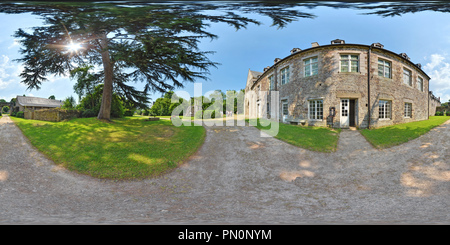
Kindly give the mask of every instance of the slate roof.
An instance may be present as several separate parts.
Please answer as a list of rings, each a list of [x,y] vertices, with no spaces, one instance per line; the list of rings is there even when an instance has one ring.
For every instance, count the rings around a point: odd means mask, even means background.
[[[48,99],[35,97],[21,96],[17,96],[17,100],[16,103],[22,106],[26,106],[45,107],[54,108],[62,106],[63,102],[59,100]]]

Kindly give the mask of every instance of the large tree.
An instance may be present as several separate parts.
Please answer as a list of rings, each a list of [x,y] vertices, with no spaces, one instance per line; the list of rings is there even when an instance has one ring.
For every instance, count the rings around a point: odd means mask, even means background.
[[[30,12],[42,17],[45,25],[34,27],[30,33],[20,28],[14,35],[22,45],[20,62],[24,63],[24,69],[20,76],[29,89],[39,89],[42,82],[46,81],[48,74],[63,75],[78,67],[89,65],[93,65],[100,69],[96,77],[102,77],[104,86],[101,108],[98,115],[98,119],[110,119],[111,101],[114,86],[121,88],[125,95],[130,97],[143,96],[150,92],[164,92],[182,87],[185,82],[192,82],[198,79],[207,79],[208,69],[218,64],[207,57],[209,52],[199,50],[197,45],[202,38],[217,38],[215,34],[205,31],[211,22],[225,22],[239,30],[250,23],[259,24],[256,20],[243,16],[248,13],[256,13],[271,17],[275,26],[282,27],[299,17],[312,17],[314,16],[290,9],[295,4],[243,3],[213,3],[209,2],[168,4],[148,4],[144,2],[115,4],[111,3],[67,2],[63,3],[41,2],[42,3],[0,4],[0,12],[9,13],[21,13]],[[144,91],[138,91],[133,87],[125,83],[129,81],[139,81],[145,84]]]

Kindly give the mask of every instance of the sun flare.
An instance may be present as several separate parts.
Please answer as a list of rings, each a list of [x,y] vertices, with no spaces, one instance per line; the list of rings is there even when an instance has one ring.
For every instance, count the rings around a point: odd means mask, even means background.
[[[81,45],[77,43],[70,43],[68,46],[69,51],[76,52],[80,49],[81,49]]]

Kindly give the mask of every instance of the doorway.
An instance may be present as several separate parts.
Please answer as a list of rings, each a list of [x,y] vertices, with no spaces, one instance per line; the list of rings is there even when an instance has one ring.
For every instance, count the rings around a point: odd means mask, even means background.
[[[357,118],[357,113],[356,99],[341,99],[340,107],[341,111],[340,116],[340,127],[343,128],[355,127],[356,126]]]

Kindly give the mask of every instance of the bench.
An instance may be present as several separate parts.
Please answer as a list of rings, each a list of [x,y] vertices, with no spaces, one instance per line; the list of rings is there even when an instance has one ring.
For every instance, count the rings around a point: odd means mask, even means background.
[[[293,125],[300,125],[298,124],[304,125],[306,124],[306,120],[302,119],[290,119],[292,120],[288,120],[286,121]]]

